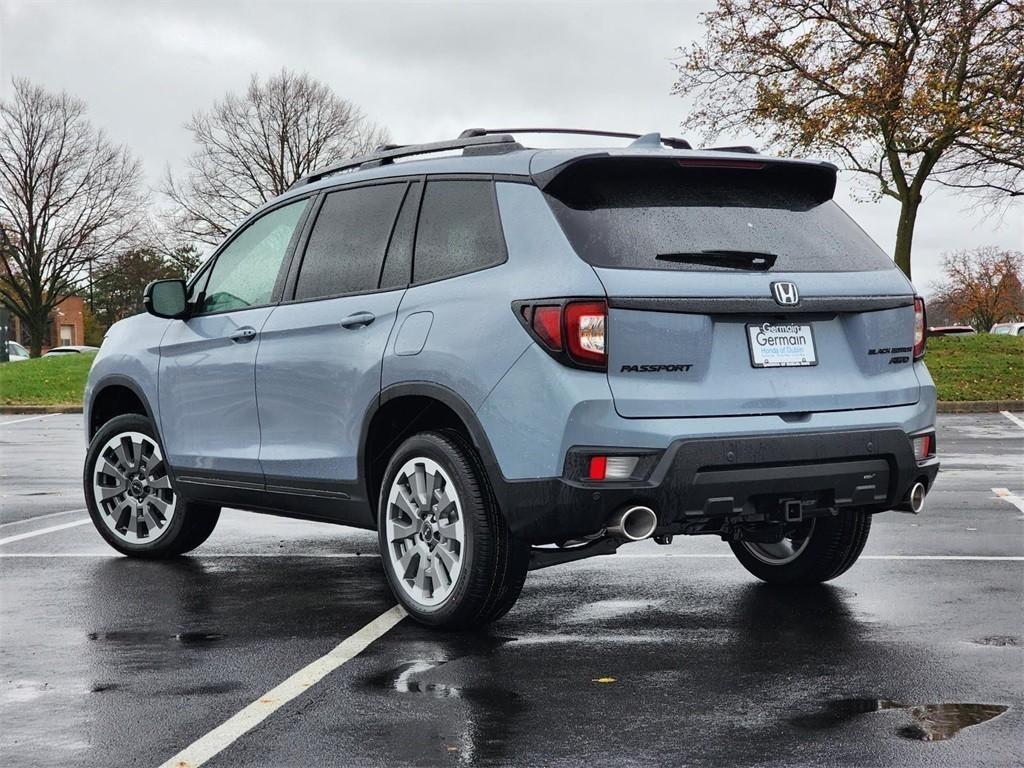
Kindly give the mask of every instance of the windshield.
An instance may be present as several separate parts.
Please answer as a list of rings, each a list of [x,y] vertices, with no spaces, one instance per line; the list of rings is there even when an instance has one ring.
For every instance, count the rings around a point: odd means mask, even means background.
[[[893,262],[831,198],[832,187],[822,181],[822,170],[819,166],[783,165],[752,161],[725,167],[685,166],[679,161],[620,159],[596,159],[575,164],[554,179],[545,191],[549,204],[579,256],[597,267],[699,271],[743,269],[732,254],[774,254],[770,271],[857,271],[895,269]],[[672,254],[702,254],[708,258],[673,258]]]
[[[992,328],[992,333],[998,335],[1010,335],[1012,330],[1011,326],[1003,325],[998,325]]]

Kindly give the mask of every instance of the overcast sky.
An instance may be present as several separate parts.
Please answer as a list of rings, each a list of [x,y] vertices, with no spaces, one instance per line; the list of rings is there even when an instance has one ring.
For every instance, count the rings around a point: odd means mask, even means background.
[[[156,185],[166,166],[178,169],[191,149],[191,135],[182,127],[194,111],[205,108],[228,91],[244,91],[250,73],[269,74],[284,67],[307,72],[359,106],[401,143],[452,138],[466,127],[565,126],[685,135],[686,102],[670,94],[676,48],[700,37],[700,13],[714,1],[654,3],[364,3],[148,2],[141,0],[122,2],[0,0],[0,95],[9,96],[11,77],[26,77],[52,90],[65,90],[87,102],[91,120],[142,158],[149,183]],[[1024,249],[1024,205],[993,215],[967,208],[967,202],[935,187],[928,194],[918,220],[913,255],[915,282],[922,291],[939,275],[942,252],[985,245]],[[851,173],[842,173],[837,198],[886,250],[892,252],[898,208],[894,201],[864,202],[871,191]],[[724,136],[723,143],[751,138]]]

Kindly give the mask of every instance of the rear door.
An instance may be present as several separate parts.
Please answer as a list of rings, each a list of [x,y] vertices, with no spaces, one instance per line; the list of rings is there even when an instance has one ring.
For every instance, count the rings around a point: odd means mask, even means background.
[[[581,162],[563,172],[547,187],[549,202],[578,253],[594,267],[608,294],[608,375],[617,411],[624,417],[679,417],[791,413],[887,406],[917,402],[920,388],[912,365],[913,289],[883,251],[831,200],[835,170],[823,165],[771,162],[759,159],[671,159],[600,158]]]
[[[291,298],[276,308],[263,329],[256,367],[256,391],[261,429],[260,461],[269,490],[301,492],[345,502],[359,500],[363,491],[357,484],[360,435],[364,415],[380,393],[382,356],[409,279],[413,233],[420,183],[402,181],[342,189],[325,194],[315,217],[301,260],[285,294]],[[346,516],[344,503],[337,507],[340,518]]]

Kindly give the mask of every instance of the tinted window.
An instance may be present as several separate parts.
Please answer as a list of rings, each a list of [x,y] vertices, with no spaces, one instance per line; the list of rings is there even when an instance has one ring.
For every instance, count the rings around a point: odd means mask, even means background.
[[[240,309],[269,303],[283,260],[296,227],[309,201],[306,199],[277,208],[256,220],[243,231],[219,254],[208,279],[201,312],[213,312]]]
[[[422,186],[418,181],[410,185],[393,232],[381,278],[380,289],[387,289],[407,286],[411,280],[412,255],[416,221]]]
[[[490,181],[431,181],[426,186],[419,219],[414,260],[414,281],[419,283],[468,272],[499,264],[505,260],[505,245],[498,218],[493,186]]]
[[[739,251],[776,254],[772,271],[849,271],[894,269],[894,263],[831,199],[834,182],[830,170],[818,166],[769,164],[752,161],[745,167],[682,166],[678,161],[602,160],[577,162],[555,179],[546,191],[549,203],[578,254],[594,266],[627,268],[700,271],[724,269],[714,264],[696,264],[664,258],[673,254],[697,255],[709,251]]]
[[[295,299],[308,299],[377,289],[382,265],[396,215],[408,185],[401,183],[365,187],[335,192],[327,195],[317,217],[306,248],[296,288]]]

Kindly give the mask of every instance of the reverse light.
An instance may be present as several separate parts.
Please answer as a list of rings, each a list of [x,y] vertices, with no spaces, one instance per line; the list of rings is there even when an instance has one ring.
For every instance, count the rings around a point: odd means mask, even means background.
[[[608,310],[606,300],[548,299],[536,302],[514,302],[513,307],[520,320],[536,341],[550,354],[564,364],[596,370],[606,370],[607,364],[606,331]]]
[[[927,339],[925,302],[922,297],[916,296],[914,300],[914,320],[913,343],[913,358],[916,360],[924,356]]]

